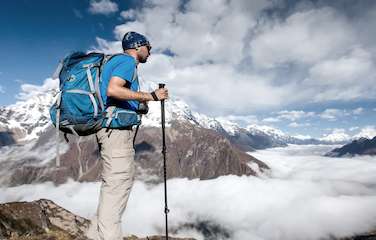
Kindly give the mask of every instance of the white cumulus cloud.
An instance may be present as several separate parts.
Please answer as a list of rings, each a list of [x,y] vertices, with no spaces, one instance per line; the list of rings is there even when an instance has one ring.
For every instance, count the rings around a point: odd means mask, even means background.
[[[373,95],[374,88],[375,72],[374,73],[375,66],[373,62],[371,54],[363,49],[356,49],[351,52],[349,56],[344,56],[340,58],[324,60],[314,65],[309,71],[310,76],[305,80],[305,84],[310,87],[315,86],[321,87],[322,91],[315,95],[315,100],[319,101],[328,100],[348,100],[353,99],[366,98]]]
[[[221,122],[221,124],[225,124],[227,122],[240,124],[238,125],[242,126],[246,126],[250,124],[255,124],[259,123],[258,117],[254,115],[229,115],[225,116],[215,117],[217,118],[215,119]]]
[[[300,127],[304,127],[311,126],[311,124],[309,123],[302,123],[292,122],[288,124],[288,126],[296,128]]]
[[[376,130],[375,126],[369,125],[371,126],[366,126],[362,128],[361,129],[358,134],[354,135],[353,138],[356,139],[363,137],[371,139],[376,136]]]
[[[214,116],[231,115],[248,115],[264,110],[276,111],[285,107],[303,103],[324,102],[333,100],[346,101],[357,99],[375,99],[375,66],[372,49],[376,49],[374,42],[369,40],[373,36],[367,33],[365,38],[360,32],[359,23],[367,23],[376,18],[376,14],[365,14],[350,18],[339,7],[309,4],[303,8],[292,8],[290,12],[279,15],[268,14],[267,9],[271,12],[280,10],[276,1],[259,0],[255,1],[233,1],[218,0],[205,2],[197,0],[183,1],[178,0],[168,1],[151,0],[139,8],[121,12],[121,16],[124,22],[114,27],[114,40],[97,38],[97,44],[94,49],[110,53],[122,51],[120,42],[125,32],[136,31],[146,35],[154,46],[148,63],[140,68],[140,76],[155,82],[165,81],[171,93],[182,98],[192,106],[194,110]]]
[[[43,95],[48,91],[57,89],[59,84],[58,79],[47,78],[42,85],[38,85],[30,84],[25,83],[20,85],[21,90],[16,96],[17,99],[22,100],[27,100],[39,94]]]
[[[261,121],[266,122],[280,122],[280,119],[279,118],[269,117],[267,118],[265,118]]]
[[[358,115],[362,114],[364,112],[364,108],[360,107],[355,109],[352,111],[353,114]]]
[[[110,14],[118,11],[118,5],[110,0],[91,0],[90,3],[90,5],[88,11],[93,14],[101,14],[108,15]]]
[[[343,142],[348,141],[352,138],[346,133],[346,130],[341,128],[334,128],[331,133],[327,134],[323,134],[325,135],[318,139],[321,140],[331,142]]]
[[[336,121],[338,117],[340,117],[344,115],[344,110],[339,109],[335,109],[331,108],[330,109],[326,109],[321,113],[318,115],[323,119],[325,119],[331,121]]]
[[[277,114],[279,119],[286,119],[292,121],[298,120],[298,119],[311,117],[315,116],[315,113],[313,112],[307,112],[300,110],[299,111],[295,110],[291,111],[290,111],[285,110],[277,112]]]
[[[313,138],[309,135],[305,135],[297,134],[299,135],[294,135],[293,137],[303,140],[311,139]]]
[[[327,7],[319,9],[313,9],[295,12],[285,20],[275,23],[271,21],[259,30],[261,32],[251,43],[251,54],[255,62],[256,66],[263,68],[270,68],[291,62],[311,64],[325,59],[329,56],[337,55],[343,53],[350,46],[354,43],[356,37],[349,24],[344,17],[339,14],[332,8]]]

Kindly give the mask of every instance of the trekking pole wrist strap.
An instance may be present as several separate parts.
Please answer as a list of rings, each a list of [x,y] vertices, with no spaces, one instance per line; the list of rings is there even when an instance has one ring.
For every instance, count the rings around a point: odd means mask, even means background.
[[[159,101],[159,100],[155,92],[156,91],[154,91],[150,93],[152,96],[154,100],[155,101]]]

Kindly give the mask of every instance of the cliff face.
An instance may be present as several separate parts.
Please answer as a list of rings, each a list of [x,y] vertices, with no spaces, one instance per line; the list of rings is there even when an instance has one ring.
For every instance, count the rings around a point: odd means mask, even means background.
[[[173,122],[170,128],[166,129],[167,159],[167,173],[169,178],[180,177],[207,179],[211,179],[220,176],[232,174],[235,175],[257,175],[257,172],[247,165],[252,162],[256,164],[261,172],[268,168],[264,163],[234,147],[229,140],[212,130],[198,127],[191,124],[183,124],[179,122]],[[146,169],[149,175],[159,176],[163,176],[163,160],[161,152],[161,129],[157,128],[150,128],[140,133],[136,147],[137,153],[136,159],[141,169]]]
[[[89,240],[86,234],[90,224],[90,221],[74,214],[63,208],[55,204],[53,201],[45,199],[41,199],[33,202],[15,202],[0,204],[0,239],[21,240]],[[163,236],[152,236],[145,238],[139,238],[136,236],[130,236],[128,237],[124,237],[124,240],[162,240]],[[172,240],[195,240],[192,238],[169,238]]]

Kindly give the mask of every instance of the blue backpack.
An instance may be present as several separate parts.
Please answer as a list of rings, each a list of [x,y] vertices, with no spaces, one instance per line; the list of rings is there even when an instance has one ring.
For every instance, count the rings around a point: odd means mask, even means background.
[[[60,63],[54,75],[54,78],[59,77],[59,85],[60,91],[58,92],[56,102],[50,107],[50,116],[52,121],[56,128],[56,137],[58,142],[60,130],[66,134],[73,134],[79,136],[85,136],[95,133],[104,127],[119,129],[135,125],[139,126],[141,123],[141,115],[132,110],[113,107],[106,108],[100,92],[100,86],[102,82],[101,75],[104,66],[114,55],[106,55],[102,53],[92,53],[74,52],[63,59]],[[57,147],[56,166],[60,166],[59,149],[59,141]],[[137,76],[136,71],[132,79],[135,80]],[[79,152],[80,150],[78,143]]]

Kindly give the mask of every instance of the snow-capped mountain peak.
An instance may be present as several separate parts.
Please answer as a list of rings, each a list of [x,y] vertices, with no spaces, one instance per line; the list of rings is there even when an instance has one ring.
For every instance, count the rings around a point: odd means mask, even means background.
[[[268,135],[272,135],[277,137],[284,138],[289,136],[280,130],[269,126],[264,125],[260,125],[252,124],[250,125],[248,125],[245,129],[249,132],[255,133],[260,132],[262,132]]]
[[[217,118],[217,120],[224,130],[229,134],[233,136],[234,135],[238,132],[239,132],[241,128],[240,128],[238,124],[236,124],[236,123],[224,118]]]
[[[38,86],[27,84],[22,84],[20,94],[17,96],[19,100],[14,104],[1,108],[0,109],[0,127],[7,130],[14,129],[18,129],[19,134],[18,139],[20,141],[30,140],[36,138],[40,132],[45,130],[49,123],[49,108],[53,102],[54,96],[56,93],[57,81],[50,78],[44,82],[43,86]]]
[[[179,99],[173,99],[173,98],[165,101],[165,114],[166,126],[170,126],[171,121],[176,120],[187,120],[194,124],[198,124],[192,112],[187,104],[183,101]],[[160,102],[151,101],[148,103],[149,109],[148,115],[144,115],[142,120],[143,126],[148,126],[157,127],[161,126],[161,106]]]

